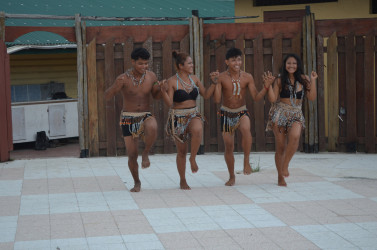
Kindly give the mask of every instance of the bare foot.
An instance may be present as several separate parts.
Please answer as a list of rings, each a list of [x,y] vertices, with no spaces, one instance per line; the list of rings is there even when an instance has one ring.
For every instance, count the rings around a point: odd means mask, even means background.
[[[186,180],[182,181],[180,181],[180,189],[185,190],[191,190],[190,186],[187,184]]]
[[[141,165],[142,169],[148,168],[150,165],[149,156],[148,158],[148,153],[143,152],[142,157],[142,161]]]
[[[289,175],[288,166],[287,168],[283,168],[282,173],[282,174],[284,177],[288,177]]]
[[[190,162],[192,173],[194,173],[198,172],[198,165],[196,163],[195,158],[191,158],[190,156]]]
[[[235,177],[231,177],[225,184],[227,186],[233,186],[235,183]]]
[[[278,176],[278,186],[282,186],[286,187],[287,185],[283,176]]]
[[[131,189],[130,192],[140,192],[141,188],[141,182],[139,181],[140,182],[136,182],[134,186],[135,187]]]
[[[252,173],[252,169],[250,165],[250,163],[248,163],[244,165],[244,167],[243,171],[244,175],[250,175]]]

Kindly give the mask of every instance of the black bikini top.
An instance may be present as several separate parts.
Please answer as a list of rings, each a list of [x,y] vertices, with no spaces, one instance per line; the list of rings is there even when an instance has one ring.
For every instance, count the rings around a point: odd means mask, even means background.
[[[280,93],[280,98],[290,98],[290,91],[288,86],[287,85],[285,89],[284,87]],[[296,93],[296,98],[298,99],[302,99],[302,90],[301,90],[297,92]]]
[[[198,89],[195,85],[195,84],[191,78],[190,76],[190,80],[194,87],[190,93],[188,93],[183,89],[178,89],[178,77],[177,80],[177,89],[178,90],[174,91],[173,100],[175,102],[179,102],[177,103],[183,102],[189,100],[196,100],[199,94]]]

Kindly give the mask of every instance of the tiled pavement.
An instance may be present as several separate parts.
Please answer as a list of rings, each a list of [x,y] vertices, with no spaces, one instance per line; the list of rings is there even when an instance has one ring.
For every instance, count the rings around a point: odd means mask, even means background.
[[[225,187],[224,183],[228,176],[225,163],[221,154],[198,155],[197,160],[200,169],[197,174],[186,173],[191,191],[178,190],[179,181],[175,163],[175,155],[154,155],[150,157],[152,165],[149,169],[141,170],[142,192],[131,194],[128,190],[134,185],[128,170],[126,157],[91,158],[87,159],[69,158],[57,158],[14,161],[0,164],[0,249],[191,249],[377,249],[377,155],[357,154],[307,154],[297,153],[293,158],[290,169],[291,175],[287,180],[288,187],[278,187],[273,153],[251,153],[253,167],[259,165],[260,171],[249,176],[238,174],[235,187]],[[243,155],[236,154],[236,170],[241,172]]]

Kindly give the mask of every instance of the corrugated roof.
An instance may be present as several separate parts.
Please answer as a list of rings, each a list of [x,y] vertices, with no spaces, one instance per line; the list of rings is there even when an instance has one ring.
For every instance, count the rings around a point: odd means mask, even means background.
[[[234,16],[234,0],[133,0],[84,0],[78,1],[69,0],[65,1],[49,0],[7,0],[0,5],[0,10],[8,14],[33,14],[48,15],[71,16],[78,14],[82,16],[124,17],[191,17],[192,10],[199,10],[199,17],[211,17]],[[74,26],[74,20],[31,19],[12,19],[6,18],[6,26]],[[8,45],[23,44],[50,44],[53,40],[55,44],[59,44],[66,43],[66,39],[57,37],[47,33],[38,32],[34,32],[26,37],[21,37],[12,43],[7,43]],[[103,26],[126,25],[137,25],[186,24],[188,21],[126,21],[122,22],[118,21],[86,21],[86,26]],[[220,20],[216,21],[205,21],[206,23],[225,22],[235,22],[232,20]]]

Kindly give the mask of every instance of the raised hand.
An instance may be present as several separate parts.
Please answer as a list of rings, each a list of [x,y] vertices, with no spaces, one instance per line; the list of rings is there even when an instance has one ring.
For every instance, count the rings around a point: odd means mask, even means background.
[[[267,87],[271,86],[275,79],[275,76],[272,75],[272,72],[268,71],[266,72],[264,72],[262,76],[263,82],[266,88],[269,88]]]
[[[160,85],[160,90],[163,92],[167,92],[168,88],[167,80],[166,79],[162,79],[164,80],[158,81],[159,87]]]
[[[210,73],[210,77],[213,83],[217,84],[217,80],[219,76],[219,74],[220,74],[218,70],[214,72],[212,72]]]
[[[316,72],[314,71],[312,71],[311,74],[311,79],[315,80],[316,78],[317,80],[318,76]]]

